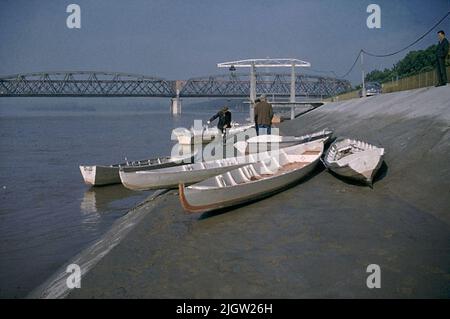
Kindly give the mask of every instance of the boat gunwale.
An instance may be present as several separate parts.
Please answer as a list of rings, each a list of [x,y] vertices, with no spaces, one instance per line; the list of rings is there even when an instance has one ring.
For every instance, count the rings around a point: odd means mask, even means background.
[[[351,162],[352,162],[359,159],[357,158],[356,158],[350,162],[347,163],[342,165],[338,164],[338,160],[334,160],[336,159],[329,160],[329,156],[330,152],[332,149],[333,145],[340,142],[347,141],[345,140],[356,142],[364,143],[373,148],[369,148],[357,153],[363,153],[367,151],[381,150],[381,154],[377,154],[381,159],[384,155],[384,148],[375,145],[364,141],[351,138],[343,137],[345,138],[340,138],[332,143],[323,156],[323,160],[326,166],[329,167],[333,166],[334,167],[344,168],[349,166]],[[347,156],[343,157],[344,158]]]
[[[202,188],[204,189],[202,190],[225,189],[231,187],[235,187],[241,185],[246,185],[274,178],[283,176],[286,174],[294,172],[304,168],[312,164],[319,159],[323,152],[319,152],[315,159],[308,162],[296,162],[294,161],[287,164],[302,163],[306,163],[306,165],[290,170],[286,170],[278,173],[281,167],[273,174],[260,174],[263,178],[252,180],[247,181],[242,183],[236,183],[236,185],[215,186]],[[258,164],[256,163],[249,163],[245,165],[228,171],[229,172],[241,168]],[[194,185],[190,185],[185,188],[201,190],[201,188],[194,188],[195,184]],[[219,174],[215,176],[222,175],[223,174]]]
[[[217,202],[213,204],[207,205],[193,205],[188,202],[185,193],[185,189],[189,187],[182,183],[179,184],[179,195],[180,201],[185,212],[189,214],[198,213],[205,213],[213,210],[236,206],[244,203],[249,202],[255,201],[259,199],[267,197],[277,193],[284,189],[289,188],[303,178],[302,176],[300,179],[291,182],[287,184],[273,189],[265,193],[260,193],[256,195],[251,194],[242,198]],[[279,174],[281,175],[277,175],[255,181],[256,182],[267,181],[274,178],[280,178],[284,175]],[[311,162],[307,165],[295,170],[296,171],[306,168],[313,164],[319,162],[319,157],[317,159]],[[234,187],[247,184],[249,183],[244,183],[240,184],[227,186],[228,187]],[[294,170],[289,172],[291,173],[294,172]],[[217,188],[213,188],[214,190],[219,189]]]
[[[286,184],[275,188],[266,193],[261,193],[254,195],[250,194],[242,198],[222,201],[206,205],[191,205],[186,198],[185,189],[194,185],[191,185],[186,187],[184,183],[179,183],[178,188],[180,201],[183,208],[187,213],[202,213],[214,210],[237,205],[250,201],[269,196],[273,193],[276,193],[285,188],[287,188],[292,184],[294,184],[303,178],[302,177]],[[207,191],[212,190],[217,191],[217,190],[248,185],[259,182],[267,182],[276,178],[282,178],[287,174],[291,174],[310,167],[312,165],[318,163],[324,152],[324,142],[322,142],[321,149],[309,163],[301,167],[283,172],[280,174],[273,174],[257,180],[252,180],[242,183],[220,187],[220,186],[203,189]],[[294,161],[288,164],[297,163],[302,163]],[[257,163],[249,163],[249,166]],[[202,191],[200,188],[196,191]]]

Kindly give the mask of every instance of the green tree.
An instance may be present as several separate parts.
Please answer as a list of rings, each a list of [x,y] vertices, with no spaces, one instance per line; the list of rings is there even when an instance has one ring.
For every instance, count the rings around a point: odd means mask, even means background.
[[[436,49],[436,45],[430,45],[427,49],[423,50],[411,51],[402,59],[398,62],[390,69],[387,68],[382,71],[378,70],[374,70],[370,72],[366,75],[365,80],[369,82],[374,81],[383,83],[391,80],[398,77],[400,78],[405,77],[432,70],[435,68],[436,59],[435,54]],[[448,59],[446,65],[450,65]]]

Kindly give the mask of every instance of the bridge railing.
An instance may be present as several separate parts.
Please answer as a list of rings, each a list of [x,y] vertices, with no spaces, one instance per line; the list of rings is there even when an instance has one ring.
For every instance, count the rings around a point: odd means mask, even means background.
[[[199,97],[221,96],[230,97],[245,97],[249,95],[250,89],[250,80],[248,74],[232,74],[230,75],[223,75],[200,78],[195,78],[188,80],[180,92],[180,96]],[[325,97],[334,95],[346,91],[351,87],[350,82],[343,80],[325,77],[306,75],[301,74],[296,76],[296,95],[308,97]],[[291,79],[289,74],[258,73],[256,77],[256,90],[258,94],[274,95],[279,96],[290,96],[290,91]]]
[[[48,72],[12,75],[0,78],[0,96],[77,96],[110,97],[176,97],[178,92],[180,97],[248,97],[250,90],[250,80],[248,75],[240,74],[229,74],[190,79],[186,81],[174,81],[153,77],[121,73],[81,71]],[[338,79],[300,74],[296,76],[296,95],[308,97],[325,97],[335,95],[347,90],[351,84],[347,81]],[[290,74],[259,73],[256,80],[256,89],[258,94],[281,96],[290,96]]]
[[[158,78],[121,73],[93,72],[54,72],[52,73],[37,73],[9,76],[0,78],[0,96],[100,96],[104,97],[111,96],[142,96],[171,97],[175,95],[174,82]]]

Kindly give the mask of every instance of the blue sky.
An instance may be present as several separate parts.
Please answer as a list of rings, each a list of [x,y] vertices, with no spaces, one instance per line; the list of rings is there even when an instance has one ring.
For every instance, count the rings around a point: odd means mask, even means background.
[[[293,57],[309,61],[315,70],[332,70],[341,75],[348,70],[360,48],[376,53],[384,53],[396,50],[412,42],[427,30],[450,9],[450,0],[400,0],[396,1],[378,0],[288,0],[270,1],[242,0],[238,1],[190,0],[181,1],[169,0],[73,0],[69,1],[59,0],[0,0],[0,74],[58,70],[92,70],[117,71],[157,76],[172,79],[186,79],[190,77],[221,73],[225,71],[216,68],[218,62],[248,58],[271,57]],[[66,28],[66,6],[71,3],[80,4],[81,10],[82,28],[78,30]],[[381,6],[381,29],[368,29],[366,25],[366,8],[371,2]],[[366,58],[367,69],[390,67],[406,53],[388,58]],[[434,32],[411,49],[422,49],[437,42]],[[354,84],[361,80],[358,67],[348,77]],[[440,27],[450,33],[450,23],[448,18]],[[315,74],[310,69],[300,71]]]

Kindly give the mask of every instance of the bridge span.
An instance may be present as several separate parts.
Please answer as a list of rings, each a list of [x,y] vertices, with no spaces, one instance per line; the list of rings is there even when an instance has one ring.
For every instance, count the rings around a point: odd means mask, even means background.
[[[167,97],[178,103],[181,98],[225,97],[232,98],[248,98],[251,87],[251,80],[249,74],[233,73],[214,75],[183,80],[168,80],[157,77],[133,74],[112,72],[80,71],[61,71],[57,72],[45,72],[18,74],[0,77],[0,97]],[[342,93],[351,88],[350,81],[335,78],[302,74],[295,74],[295,96],[316,99],[320,99]],[[263,94],[279,98],[289,97],[291,93],[291,73],[256,73],[256,94]]]

